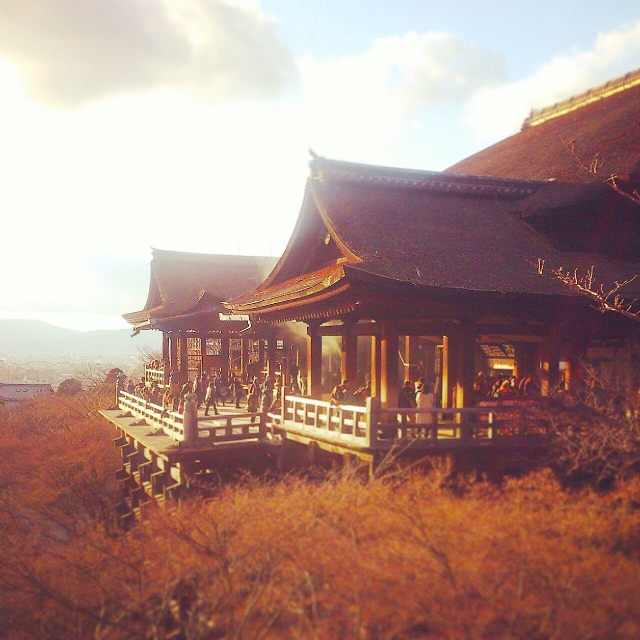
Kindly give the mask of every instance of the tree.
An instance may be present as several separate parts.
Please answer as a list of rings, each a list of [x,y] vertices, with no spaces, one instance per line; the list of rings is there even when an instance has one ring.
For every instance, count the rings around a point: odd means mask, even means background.
[[[58,386],[57,393],[59,394],[72,396],[77,394],[82,391],[82,384],[78,380],[74,379],[66,379]]]

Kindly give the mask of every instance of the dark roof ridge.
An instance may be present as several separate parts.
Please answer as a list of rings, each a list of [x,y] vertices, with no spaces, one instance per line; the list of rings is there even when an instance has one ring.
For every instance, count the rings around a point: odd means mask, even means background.
[[[311,178],[321,181],[332,180],[396,188],[468,195],[513,197],[517,198],[531,195],[553,180],[540,180],[520,179],[409,169],[379,166],[332,160],[316,156],[310,163]]]

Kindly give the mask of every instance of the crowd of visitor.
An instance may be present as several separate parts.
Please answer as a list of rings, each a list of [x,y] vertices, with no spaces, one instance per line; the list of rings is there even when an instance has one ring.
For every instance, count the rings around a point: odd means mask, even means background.
[[[194,379],[181,382],[179,373],[171,371],[164,391],[156,381],[148,383],[143,377],[137,384],[133,379],[129,379],[124,387],[125,391],[160,407],[166,412],[183,413],[186,394],[194,393],[198,409],[204,407],[204,415],[208,416],[211,410],[215,416],[219,414],[219,406],[224,407],[228,404],[238,409],[245,407],[248,412],[268,411],[274,409],[274,400],[278,399],[280,394],[279,381],[268,375],[262,381],[259,376],[252,376],[245,385],[239,376],[235,376],[225,383],[219,374],[212,373],[204,376],[197,374]],[[287,392],[300,393],[299,388],[290,387]]]

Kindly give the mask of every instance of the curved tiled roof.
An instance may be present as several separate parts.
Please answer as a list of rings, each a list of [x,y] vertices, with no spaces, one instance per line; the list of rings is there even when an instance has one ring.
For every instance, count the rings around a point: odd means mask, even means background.
[[[420,189],[396,187],[390,184],[378,184],[332,178],[310,182],[328,222],[340,239],[361,261],[344,268],[421,286],[455,290],[532,293],[536,294],[565,293],[564,288],[537,275],[535,266],[539,257],[554,263],[561,257],[540,235],[508,211],[511,196],[501,191],[479,194],[465,191],[465,178],[440,174],[448,182],[457,183],[459,190],[425,191]]]
[[[599,173],[605,178],[613,174],[632,174],[640,170],[640,84],[633,85],[610,95],[605,93],[598,99],[591,102],[576,100],[577,107],[545,119],[496,144],[453,165],[447,170],[457,173],[527,179],[544,180],[553,178],[568,182],[588,183],[595,180],[581,164],[580,160],[588,166],[597,154],[603,163]]]
[[[198,314],[224,310],[222,301],[232,298],[255,288],[265,279],[277,262],[275,258],[268,257],[189,253],[154,249],[151,264],[151,273],[148,297],[143,310],[123,315],[130,324],[139,327],[156,320],[179,317],[188,314]]]
[[[594,196],[594,189],[560,183],[402,170],[339,162],[318,158],[311,162],[312,176],[308,182],[302,209],[294,233],[282,258],[267,280],[257,290],[233,300],[229,306],[239,312],[261,314],[336,295],[351,283],[364,280],[382,287],[408,286],[418,295],[431,291],[568,296],[577,294],[557,279],[541,277],[537,271],[538,260],[544,260],[547,270],[563,266],[585,270],[594,265],[602,281],[609,282],[626,279],[639,271],[640,266],[612,262],[601,256],[562,252],[518,216],[525,212],[529,215],[557,204],[579,203]],[[341,255],[331,266],[319,261],[315,263],[308,255],[319,243],[311,238],[309,231],[340,249]]]

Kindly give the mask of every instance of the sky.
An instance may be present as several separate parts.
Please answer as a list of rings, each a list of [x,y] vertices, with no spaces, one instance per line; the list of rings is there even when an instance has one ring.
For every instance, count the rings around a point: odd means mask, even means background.
[[[635,0],[532,0],[528,2],[491,0],[55,0],[0,0],[0,318],[29,318],[79,330],[128,328],[121,314],[144,308],[148,289],[151,248],[210,253],[280,256],[297,219],[308,171],[309,149],[326,158],[417,169],[440,170],[518,131],[531,109],[546,106],[640,67],[640,3]]]

